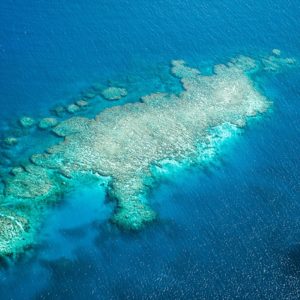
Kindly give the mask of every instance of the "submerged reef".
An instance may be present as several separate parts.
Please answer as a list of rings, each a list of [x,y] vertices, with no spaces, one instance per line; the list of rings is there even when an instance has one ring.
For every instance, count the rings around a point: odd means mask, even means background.
[[[200,70],[187,66],[183,60],[174,60],[171,64],[171,73],[180,80],[184,90],[178,94],[166,93],[155,93],[142,97],[139,102],[125,104],[108,108],[97,114],[91,119],[79,115],[62,121],[50,130],[63,140],[42,152],[32,155],[30,164],[20,167],[16,166],[6,180],[0,208],[0,254],[15,254],[33,243],[33,237],[40,223],[39,219],[45,206],[54,201],[73,184],[76,178],[92,174],[98,178],[106,178],[108,195],[118,203],[111,220],[121,227],[130,230],[138,230],[156,218],[156,214],[151,208],[147,199],[147,194],[154,184],[160,169],[171,163],[184,166],[205,163],[214,157],[222,141],[230,138],[235,131],[245,126],[249,118],[265,112],[271,104],[258,90],[253,81],[253,75],[270,70],[267,60],[256,61],[250,58],[239,56],[228,63],[214,66],[212,75],[202,75]],[[105,98],[114,99],[127,95],[126,90],[109,90]],[[278,66],[291,61],[285,61],[279,57],[277,61]],[[276,50],[276,58],[281,54]],[[87,105],[82,102],[77,107]],[[272,63],[277,60],[272,58]]]
[[[76,103],[77,106],[82,107],[88,106],[88,102],[84,100],[78,100]]]
[[[102,95],[105,99],[110,100],[118,100],[126,96],[127,94],[127,93],[126,89],[117,87],[109,87],[102,91]]]
[[[17,144],[18,142],[17,138],[13,137],[8,137],[4,139],[4,143],[9,146],[13,146]]]
[[[0,214],[0,235],[1,239],[0,248],[0,253],[3,255],[8,255],[15,252],[17,250],[23,249],[24,247],[29,245],[34,242],[33,234],[29,231],[29,221],[27,213],[25,216],[21,213],[21,209],[18,209],[18,212],[16,213],[11,209],[2,208]]]
[[[31,127],[36,123],[34,119],[30,117],[25,116],[23,117],[19,120],[22,127],[27,128]]]
[[[80,109],[80,107],[78,105],[74,104],[70,104],[69,106],[68,104],[67,111],[70,113],[75,113],[79,111]]]
[[[57,119],[50,117],[46,117],[48,118],[44,118],[41,120],[40,121],[38,125],[40,129],[45,129],[56,126],[58,123]]]

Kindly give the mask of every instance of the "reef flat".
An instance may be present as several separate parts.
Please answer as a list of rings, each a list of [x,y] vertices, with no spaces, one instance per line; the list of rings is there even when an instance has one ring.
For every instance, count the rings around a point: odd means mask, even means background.
[[[110,198],[116,200],[117,204],[112,221],[121,227],[130,230],[138,230],[156,218],[156,214],[151,208],[147,199],[148,192],[154,185],[156,178],[156,169],[163,168],[166,161],[188,166],[192,164],[201,164],[206,159],[214,156],[220,143],[231,136],[234,131],[245,126],[249,118],[265,112],[270,105],[270,101],[256,88],[253,79],[254,74],[269,71],[278,71],[283,65],[295,63],[294,61],[277,58],[278,52],[271,58],[258,61],[241,56],[232,60],[228,63],[214,66],[212,75],[202,75],[200,70],[189,67],[183,60],[174,60],[171,64],[171,74],[180,79],[183,89],[180,94],[164,93],[155,93],[142,97],[139,102],[125,104],[108,108],[92,117],[74,116],[53,125],[52,132],[64,139],[43,152],[32,155],[29,163],[6,178],[4,193],[1,200],[0,213],[0,255],[15,254],[32,245],[35,233],[40,225],[44,208],[49,202],[56,201],[62,193],[74,184],[74,178],[92,174],[100,179],[104,177],[108,180],[107,191]]]

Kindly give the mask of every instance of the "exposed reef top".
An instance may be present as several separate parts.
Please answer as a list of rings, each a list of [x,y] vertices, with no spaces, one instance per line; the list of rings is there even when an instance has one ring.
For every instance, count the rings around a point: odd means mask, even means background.
[[[17,169],[6,181],[5,194],[2,201],[6,206],[0,209],[0,220],[2,227],[0,234],[0,253],[4,254],[17,252],[32,243],[31,232],[35,231],[38,223],[36,219],[41,207],[65,190],[67,185],[72,185],[72,178],[78,174],[92,174],[109,178],[108,195],[118,203],[112,220],[121,227],[131,230],[138,230],[145,224],[155,219],[156,214],[147,203],[147,193],[154,183],[156,173],[154,168],[161,168],[166,160],[186,165],[200,163],[214,156],[221,141],[230,137],[237,128],[245,126],[249,118],[266,111],[271,104],[257,89],[253,83],[251,74],[266,70],[270,70],[268,60],[259,62],[247,57],[240,56],[225,64],[214,66],[214,75],[206,76],[196,69],[189,67],[181,60],[172,61],[170,72],[180,80],[184,89],[180,94],[155,93],[142,97],[140,102],[124,104],[106,109],[92,119],[84,117],[72,117],[61,122],[51,131],[64,139],[63,141],[31,157],[31,163],[22,168]],[[102,92],[108,100],[117,99],[128,94],[124,88],[109,88]],[[12,210],[17,204],[20,215],[15,217],[6,211],[8,206]],[[277,66],[290,63],[279,57],[276,62]],[[13,239],[8,240],[8,232],[11,227]]]

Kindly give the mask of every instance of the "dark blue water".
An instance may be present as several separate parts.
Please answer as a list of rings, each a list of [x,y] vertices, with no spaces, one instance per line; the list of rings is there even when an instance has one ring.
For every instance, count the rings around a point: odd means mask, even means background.
[[[37,246],[14,266],[2,270],[0,276],[0,299],[252,299],[300,299],[300,160],[299,155],[300,73],[295,70],[264,79],[261,84],[264,91],[274,102],[273,111],[258,121],[254,121],[234,143],[224,150],[215,165],[203,171],[195,168],[164,182],[154,190],[150,198],[152,206],[159,212],[159,221],[136,235],[121,233],[107,222],[114,205],[106,199],[103,187],[84,185],[66,196],[64,202],[54,208],[44,224]],[[127,76],[136,76],[144,83],[138,87],[140,93],[161,85],[153,80],[161,63],[167,65],[170,59],[183,58],[195,65],[221,61],[236,54],[259,54],[278,48],[291,55],[298,56],[300,51],[299,26],[300,8],[299,1],[266,0],[180,1],[94,1],[11,1],[5,0],[0,3],[0,115],[2,120],[10,120],[24,113],[35,115],[45,114],[52,105],[65,102],[92,83]]]

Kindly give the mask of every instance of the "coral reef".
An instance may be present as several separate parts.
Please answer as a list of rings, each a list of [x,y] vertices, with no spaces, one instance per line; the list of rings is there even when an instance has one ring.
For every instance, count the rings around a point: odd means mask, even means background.
[[[102,91],[102,95],[105,99],[110,100],[118,100],[127,95],[127,93],[126,89],[117,87],[110,87],[108,88],[107,88]]]
[[[80,109],[81,108],[77,105],[75,104],[71,104],[67,106],[67,111],[70,113],[75,113],[79,111]]]
[[[288,57],[281,57],[281,51],[278,49],[273,49],[272,52],[273,55],[271,55],[267,57],[262,59],[262,62],[266,71],[274,71],[272,72],[280,71],[283,67],[287,66],[291,66],[296,64],[296,60],[294,58]]]
[[[199,70],[189,67],[181,60],[173,60],[171,66],[171,73],[179,79],[184,89],[180,94],[155,93],[142,97],[140,102],[130,103],[105,109],[94,118],[74,117],[64,120],[50,130],[64,140],[42,152],[32,155],[30,164],[14,168],[6,179],[5,191],[0,208],[0,254],[15,253],[32,244],[34,235],[43,206],[51,201],[55,201],[59,195],[74,183],[75,178],[89,174],[108,179],[108,195],[118,203],[112,221],[121,227],[130,230],[138,230],[156,218],[156,214],[151,208],[147,199],[148,192],[155,183],[159,168],[163,169],[165,165],[172,163],[185,167],[192,164],[210,161],[215,155],[222,142],[232,136],[236,130],[245,126],[249,118],[266,111],[271,103],[257,89],[253,83],[251,74],[268,69],[266,61],[258,62],[250,58],[241,56],[226,64],[216,65],[213,74],[209,76],[202,75]],[[102,92],[105,99],[116,100],[127,95],[126,89],[110,87]],[[290,63],[278,56],[277,66]],[[78,109],[82,106],[77,103],[72,105]],[[22,209],[15,209],[17,205],[21,205]],[[14,203],[12,207],[4,203]]]
[[[77,102],[76,100],[76,105],[80,107],[84,107],[88,105],[88,102],[84,100],[78,100]]]
[[[32,127],[36,123],[34,119],[30,117],[25,116],[23,117],[19,120],[19,121],[22,126],[22,127],[27,128]]]
[[[58,123],[57,119],[48,117],[49,118],[44,118],[40,121],[38,125],[40,129],[45,129],[56,126]]]
[[[17,174],[22,172],[25,170],[23,168],[19,166],[20,167],[15,167],[11,169],[11,173],[14,175],[18,175]]]
[[[83,95],[85,96],[82,96],[86,99],[92,99],[96,97],[98,95],[92,92],[89,92]]]
[[[24,171],[14,172],[14,176],[8,180],[7,179],[5,192],[7,197],[8,196],[20,199],[34,199],[37,201],[47,199],[51,199],[51,197],[60,192],[60,188],[55,176],[50,173],[47,169],[37,166],[31,164],[26,166]]]
[[[274,55],[279,56],[281,55],[281,50],[279,49],[273,49],[272,52]]]
[[[1,208],[0,213],[0,253],[3,255],[11,255],[31,244],[34,243],[33,235],[29,225],[28,216],[18,207],[14,207],[14,209]],[[15,213],[16,210],[19,213]]]
[[[66,109],[61,105],[59,105],[55,107],[52,109],[52,111],[57,117],[61,117],[66,113]]]
[[[7,137],[4,139],[4,143],[9,146],[13,146],[17,144],[18,143],[18,139],[14,137]]]

